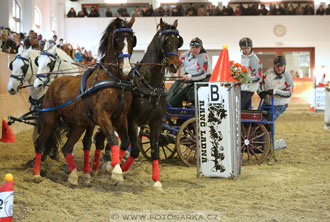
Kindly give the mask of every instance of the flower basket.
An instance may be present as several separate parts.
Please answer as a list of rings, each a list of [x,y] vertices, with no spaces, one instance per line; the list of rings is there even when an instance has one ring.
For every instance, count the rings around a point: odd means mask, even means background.
[[[246,84],[250,82],[251,82],[251,77],[250,75],[251,71],[249,70],[244,66],[243,66],[239,63],[234,63],[234,61],[230,61],[230,69],[232,77],[239,81],[242,84]]]

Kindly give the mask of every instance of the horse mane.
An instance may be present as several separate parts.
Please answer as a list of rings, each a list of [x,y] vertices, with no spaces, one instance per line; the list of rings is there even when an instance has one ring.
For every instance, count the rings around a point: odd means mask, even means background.
[[[101,58],[102,57],[106,54],[106,51],[108,47],[108,41],[114,29],[118,27],[123,27],[123,23],[126,24],[127,24],[127,22],[119,18],[115,18],[117,19],[112,20],[110,24],[108,26],[103,33],[104,33],[102,37],[101,38],[98,51]]]

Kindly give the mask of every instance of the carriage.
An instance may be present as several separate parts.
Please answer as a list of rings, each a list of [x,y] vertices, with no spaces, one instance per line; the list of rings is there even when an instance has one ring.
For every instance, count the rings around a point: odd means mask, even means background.
[[[196,124],[195,109],[190,102],[186,103],[184,102],[183,108],[175,108],[168,104],[166,114],[163,120],[163,129],[159,140],[160,156],[160,160],[165,160],[173,158],[176,152],[183,163],[188,166],[196,166]],[[273,117],[273,104],[270,106],[263,106],[263,99],[261,99],[257,109],[243,110],[241,113],[241,152],[242,164],[243,166],[248,165],[260,164],[265,160],[269,152],[273,152],[275,147],[274,142],[274,135],[275,129]],[[139,134],[142,145],[142,149],[141,152],[146,159],[150,160],[151,156],[150,141],[150,135],[148,127],[142,127]]]

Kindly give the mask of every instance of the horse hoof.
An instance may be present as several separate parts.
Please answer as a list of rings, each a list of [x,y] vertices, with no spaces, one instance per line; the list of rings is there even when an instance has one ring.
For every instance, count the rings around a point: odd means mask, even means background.
[[[119,182],[124,182],[123,174],[119,164],[117,164],[113,169],[111,178],[116,181]]]
[[[33,175],[33,180],[35,183],[39,183],[42,182],[43,178],[39,175],[41,174],[35,174],[37,175]]]
[[[111,165],[110,161],[107,162],[103,165],[102,170],[107,173],[111,173],[113,171],[113,167]]]
[[[162,187],[162,184],[158,181],[156,181],[153,186],[153,190],[160,191],[164,191]]]
[[[81,177],[81,180],[82,184],[90,184],[90,178],[91,178],[90,174],[88,174],[84,173]]]
[[[78,178],[77,169],[75,169],[69,174],[68,181],[69,183],[76,186],[78,185]]]
[[[90,173],[91,177],[97,177],[98,171],[96,171],[92,170]]]

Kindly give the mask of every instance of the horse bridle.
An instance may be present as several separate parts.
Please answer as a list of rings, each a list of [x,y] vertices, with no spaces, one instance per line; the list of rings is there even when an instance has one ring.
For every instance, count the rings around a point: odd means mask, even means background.
[[[51,61],[48,65],[50,69],[49,73],[38,74],[36,76],[42,83],[43,81],[43,86],[46,86],[50,81],[50,73],[53,72],[56,63],[59,58],[59,62],[58,71],[59,71],[61,64],[62,60],[56,55],[58,54],[53,55],[53,54],[46,52],[48,51],[43,51],[40,55],[44,55],[49,57]],[[38,61],[39,56],[35,59],[35,63],[38,67],[39,66]],[[45,81],[41,78],[46,78],[46,80]]]
[[[114,34],[122,32],[134,33],[133,30],[134,29],[128,28],[119,28],[114,30]],[[119,59],[124,58],[131,58],[131,54],[117,54],[117,58]],[[136,37],[137,36],[133,35],[133,47],[137,46],[136,45]],[[114,41],[114,38],[113,39]]]
[[[23,84],[24,84],[24,80],[26,76],[29,67],[30,65],[32,76],[33,74],[32,62],[31,59],[29,59],[25,58],[20,55],[16,55],[15,59],[11,62],[9,66],[10,70],[13,70],[12,64],[16,59],[20,59],[22,60],[24,64],[22,68],[22,70],[23,74],[19,76],[12,74],[11,73],[10,77],[15,79],[19,81],[19,85],[18,87],[19,89],[22,88]],[[28,64],[26,63],[27,61],[28,63]]]
[[[163,56],[164,58],[161,63],[162,64],[166,66],[168,65],[167,58],[173,55],[178,55],[178,51],[174,51],[166,52],[165,51],[163,47],[165,40],[166,35],[171,34],[175,34],[177,36],[179,40],[178,49],[183,45],[183,38],[179,35],[179,31],[175,29],[166,29],[162,31],[159,34],[161,48],[164,56]]]

